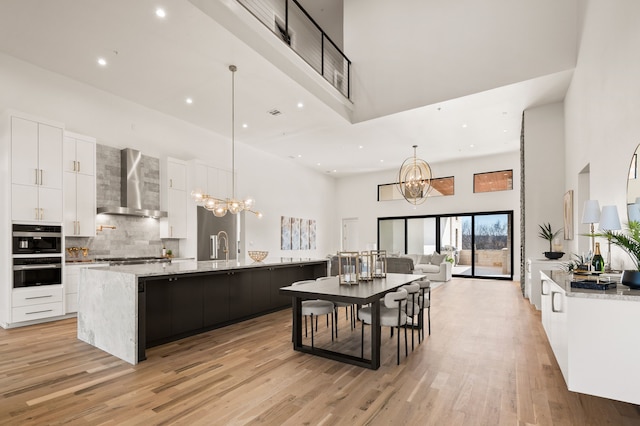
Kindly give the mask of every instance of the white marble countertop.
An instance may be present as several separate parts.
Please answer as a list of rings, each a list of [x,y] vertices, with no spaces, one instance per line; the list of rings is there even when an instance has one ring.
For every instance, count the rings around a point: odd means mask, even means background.
[[[584,276],[574,276],[573,274],[563,271],[542,271],[546,276],[550,278],[566,292],[567,297],[575,297],[601,299],[624,300],[640,302],[640,290],[633,290],[626,286],[620,283],[618,278],[616,287],[609,290],[596,290],[576,288],[571,288],[571,281],[576,281],[585,280]]]
[[[93,268],[97,270],[106,270],[136,275],[138,277],[149,277],[181,274],[235,270],[257,268],[282,266],[323,262],[327,262],[327,259],[301,259],[280,258],[272,260],[268,259],[262,262],[229,260],[229,262],[223,261],[185,261],[173,263],[155,263],[131,265],[107,266],[100,268]]]

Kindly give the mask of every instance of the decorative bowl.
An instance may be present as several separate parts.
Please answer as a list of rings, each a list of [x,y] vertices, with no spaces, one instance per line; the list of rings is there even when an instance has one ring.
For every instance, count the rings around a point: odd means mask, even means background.
[[[544,252],[545,257],[548,259],[560,259],[564,254],[564,252]]]
[[[256,262],[260,262],[264,260],[268,255],[269,251],[248,251],[248,254],[251,259]]]

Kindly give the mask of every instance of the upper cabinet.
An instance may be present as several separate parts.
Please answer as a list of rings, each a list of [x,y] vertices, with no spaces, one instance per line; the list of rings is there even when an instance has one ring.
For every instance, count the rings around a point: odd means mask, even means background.
[[[63,163],[64,171],[64,228],[66,236],[76,236],[91,237],[95,235],[96,197],[95,166],[96,158],[95,152],[96,146],[96,139],[90,137],[69,132],[65,132],[64,137]]]
[[[16,116],[11,116],[11,160],[12,204],[12,220],[30,221],[62,222],[63,203],[62,192],[63,181],[62,164],[63,140],[63,127]]]
[[[196,188],[202,190],[204,193],[219,199],[231,198],[232,194],[232,185],[231,172],[226,170],[220,169],[202,164],[196,163],[194,164],[195,174],[195,180]]]
[[[161,209],[166,210],[168,214],[167,218],[162,218],[160,222],[160,238],[187,238],[187,204],[188,200],[186,187],[187,177],[187,163],[181,160],[171,158],[167,158],[161,164]]]

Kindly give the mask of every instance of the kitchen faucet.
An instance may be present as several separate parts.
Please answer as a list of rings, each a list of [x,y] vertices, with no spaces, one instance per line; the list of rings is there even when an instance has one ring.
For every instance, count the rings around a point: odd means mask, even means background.
[[[229,259],[228,234],[224,231],[219,231],[217,235],[220,245],[220,241],[221,237],[224,237],[225,243],[224,249],[223,250],[225,254],[225,259],[228,264]]]

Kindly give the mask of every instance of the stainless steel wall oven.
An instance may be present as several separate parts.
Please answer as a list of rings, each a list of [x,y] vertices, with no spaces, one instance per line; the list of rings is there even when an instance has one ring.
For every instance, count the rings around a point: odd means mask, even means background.
[[[13,288],[49,285],[57,285],[62,284],[62,257],[22,257],[13,259]]]

